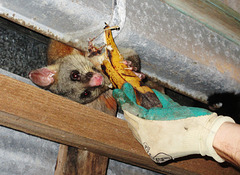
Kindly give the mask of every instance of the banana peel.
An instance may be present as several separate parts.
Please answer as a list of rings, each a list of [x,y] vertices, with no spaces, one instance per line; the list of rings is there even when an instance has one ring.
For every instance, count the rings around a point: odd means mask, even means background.
[[[128,66],[123,63],[124,59],[122,55],[120,53],[114,41],[112,34],[112,29],[119,29],[116,27],[111,27],[106,24],[105,28],[104,29],[106,49],[105,50],[105,59],[103,60],[103,64],[105,68],[105,71],[109,78],[115,88],[121,89],[121,88],[125,82],[126,82],[130,83],[133,87],[136,95],[137,103],[137,104],[149,109],[153,107],[162,107],[161,103],[154,92],[153,93],[152,89],[147,86],[141,86],[141,79],[132,71],[128,69],[127,70]]]

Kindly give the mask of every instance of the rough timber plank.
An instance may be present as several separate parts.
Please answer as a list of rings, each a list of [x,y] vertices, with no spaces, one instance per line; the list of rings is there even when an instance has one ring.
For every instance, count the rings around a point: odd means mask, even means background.
[[[224,168],[215,162],[210,160],[206,160],[202,158],[185,160],[160,166],[154,163],[145,152],[140,144],[136,141],[131,132],[128,128],[126,122],[89,108],[56,95],[43,90],[21,82],[0,74],[0,124],[9,127],[44,138],[68,145],[86,150],[128,163],[136,165],[156,171],[168,174],[215,174],[222,175],[230,174],[232,175],[240,173],[231,167]]]

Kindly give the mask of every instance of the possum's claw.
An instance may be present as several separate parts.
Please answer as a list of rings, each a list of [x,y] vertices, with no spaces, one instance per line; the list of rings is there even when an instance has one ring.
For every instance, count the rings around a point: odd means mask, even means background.
[[[143,73],[137,72],[133,72],[142,80],[146,78],[146,75]]]
[[[93,41],[93,40],[97,37],[93,38],[88,41],[88,57],[91,57],[99,55],[102,53],[102,49],[107,45],[104,45],[98,48],[99,47],[94,46]]]

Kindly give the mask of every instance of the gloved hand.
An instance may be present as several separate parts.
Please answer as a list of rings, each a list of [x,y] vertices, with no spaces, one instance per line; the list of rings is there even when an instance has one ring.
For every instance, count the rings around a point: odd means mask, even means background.
[[[136,139],[141,143],[148,154],[156,163],[161,163],[176,158],[186,156],[192,154],[201,154],[202,156],[207,155],[213,157],[216,161],[220,162],[224,161],[215,151],[212,145],[215,134],[221,125],[225,122],[234,122],[232,118],[223,116],[217,116],[217,114],[201,108],[188,107],[180,105],[167,96],[155,90],[153,90],[163,105],[163,108],[152,108],[148,110],[137,104],[133,88],[129,83],[125,83],[121,90],[116,88],[113,92],[113,96],[121,107],[123,109],[125,118]]]

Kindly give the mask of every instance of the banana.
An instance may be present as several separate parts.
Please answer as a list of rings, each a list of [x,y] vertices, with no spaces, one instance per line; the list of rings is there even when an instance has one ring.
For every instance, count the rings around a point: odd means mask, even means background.
[[[161,103],[155,94],[152,90],[152,89],[147,86],[141,86],[141,80],[135,73],[128,69],[125,69],[129,67],[123,63],[124,59],[122,55],[120,53],[114,41],[112,34],[112,29],[120,29],[117,27],[111,27],[106,24],[105,29],[104,27],[105,41],[106,46],[105,51],[105,58],[107,58],[103,60],[103,64],[105,67],[105,71],[109,77],[110,80],[115,88],[121,89],[122,85],[126,82],[130,83],[133,87],[134,88],[138,104],[148,109],[154,107],[162,107]]]

